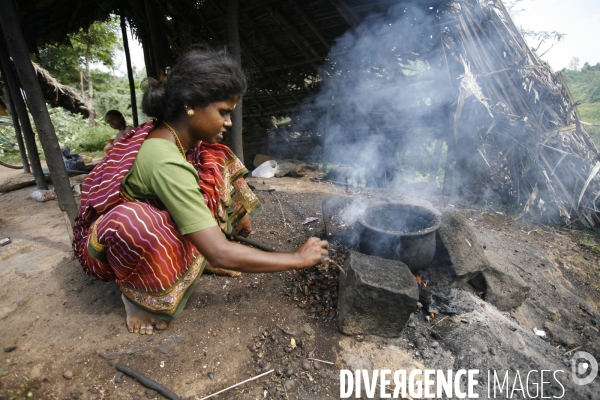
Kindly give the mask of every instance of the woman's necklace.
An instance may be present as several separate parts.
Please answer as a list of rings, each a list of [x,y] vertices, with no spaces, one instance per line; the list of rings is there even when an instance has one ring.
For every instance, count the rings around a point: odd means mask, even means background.
[[[177,147],[184,157],[185,159],[186,157],[185,152],[183,147],[177,134],[173,128],[170,125],[163,121],[163,123],[168,130],[172,133],[175,139]]]

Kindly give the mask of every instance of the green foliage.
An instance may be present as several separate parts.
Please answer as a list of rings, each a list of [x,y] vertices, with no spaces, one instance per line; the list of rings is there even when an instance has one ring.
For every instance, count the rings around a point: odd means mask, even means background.
[[[594,66],[590,66],[587,62],[580,70],[563,70],[562,72],[575,101],[579,101],[583,104],[588,103],[600,103],[600,63],[598,63]]]
[[[72,46],[64,45],[59,46],[53,45],[48,45],[48,46],[40,50],[35,60],[55,78],[61,83],[67,85],[74,87],[79,87],[79,74],[80,68],[79,61],[79,57],[76,50]]]
[[[578,107],[581,118],[586,122],[600,124],[600,63],[590,67],[589,63],[585,63],[581,70],[566,70],[561,71],[568,85],[574,100],[581,103]],[[600,127],[585,126],[586,131],[588,132],[597,146],[600,147]]]
[[[34,59],[54,77],[63,84],[75,87],[80,87],[80,71],[85,70],[86,55],[89,45],[89,62],[94,63],[100,63],[108,68],[114,68],[115,53],[122,49],[122,42],[120,37],[118,20],[113,18],[106,22],[98,22],[91,25],[88,31],[81,30],[69,36],[70,45],[49,45],[39,51]]]
[[[61,83],[81,91],[80,73],[83,73],[85,78],[86,58],[91,64],[91,73],[94,96],[93,105],[97,113],[95,126],[89,126],[88,120],[60,108],[48,108],[61,147],[69,146],[73,153],[85,153],[101,152],[110,137],[114,137],[117,132],[104,123],[104,114],[111,109],[116,109],[122,112],[128,125],[133,125],[129,83],[127,77],[120,74],[115,74],[115,64],[116,54],[123,49],[119,23],[116,17],[107,21],[95,23],[86,31],[81,30],[75,34],[69,35],[69,45],[50,45],[39,50],[37,59],[41,66],[46,69]],[[142,72],[134,70],[134,79],[136,83],[136,96],[138,105],[141,105],[142,93],[139,86],[145,76]],[[138,109],[139,123],[145,122],[148,118]],[[87,81],[83,83],[87,92]],[[100,64],[105,67],[100,70]]]
[[[123,114],[128,125],[133,125],[133,120],[129,84],[128,79],[123,76],[119,76],[106,72],[95,70],[93,73],[93,78],[95,95],[94,100],[94,106],[97,112],[98,118],[102,118],[108,110],[114,109],[118,110]],[[140,84],[145,76],[139,71],[134,69],[134,80],[136,84],[136,103],[141,106],[141,101],[143,94],[140,88]],[[148,119],[138,107],[138,117],[140,125]]]
[[[107,139],[115,135],[116,131],[102,121],[98,121],[94,126],[89,126],[87,120],[78,115],[75,115],[61,108],[53,108],[48,110],[61,147],[69,146],[72,153],[101,151],[107,142]]]

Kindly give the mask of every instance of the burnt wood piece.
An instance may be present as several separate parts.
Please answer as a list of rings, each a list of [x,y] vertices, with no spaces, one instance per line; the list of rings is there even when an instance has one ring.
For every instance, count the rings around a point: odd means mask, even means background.
[[[140,383],[145,386],[151,389],[156,391],[162,395],[166,398],[170,400],[183,400],[183,399],[162,385],[156,382],[135,370],[125,365],[121,364],[116,364],[116,369],[121,372],[122,372],[135,379]]]

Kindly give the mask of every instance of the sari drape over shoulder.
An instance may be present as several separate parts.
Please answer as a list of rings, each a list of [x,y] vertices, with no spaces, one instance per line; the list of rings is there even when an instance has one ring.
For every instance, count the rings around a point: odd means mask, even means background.
[[[127,133],[116,143],[110,153],[101,160],[83,182],[82,187],[80,211],[75,220],[73,250],[85,272],[101,280],[116,282],[125,296],[139,306],[167,320],[176,318],[182,310],[201,274],[206,261],[191,242],[181,234],[165,206],[157,199],[133,199],[122,190],[121,184],[132,167],[140,148],[156,121],[152,120]],[[233,225],[247,213],[253,214],[261,210],[261,204],[242,178],[248,171],[228,147],[220,144],[206,144],[199,142],[187,153],[187,161],[193,165],[200,178],[199,185],[206,204],[224,233],[230,234]]]

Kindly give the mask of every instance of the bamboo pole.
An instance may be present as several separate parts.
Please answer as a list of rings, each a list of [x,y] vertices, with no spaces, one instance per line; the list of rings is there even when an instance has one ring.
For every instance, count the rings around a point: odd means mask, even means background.
[[[126,27],[126,23],[125,19],[124,8],[122,8],[120,18],[122,35],[124,48],[126,59],[127,70],[129,83],[132,112],[133,122],[134,127],[139,125],[138,119],[135,87],[135,83],[131,63],[131,59],[128,42]]]
[[[8,54],[8,49],[3,37],[0,37],[0,65],[2,65],[2,73],[5,78],[9,89],[16,113],[20,121],[24,137],[25,144],[36,184],[38,189],[47,191],[48,187],[42,169],[37,147],[35,140],[35,134],[32,128],[20,88],[20,82],[14,70]]]
[[[77,214],[78,210],[71,188],[61,151],[46,105],[43,94],[36,76],[14,7],[12,0],[0,0],[0,8],[2,12],[0,16],[0,21],[7,44],[15,63],[15,68],[27,97],[30,108],[44,152],[58,199],[60,209],[66,212],[72,224]]]
[[[241,52],[239,30],[239,0],[228,0],[227,16],[230,53],[241,66]],[[244,164],[243,143],[242,137],[243,119],[242,112],[243,102],[241,96],[232,114],[232,120],[233,124],[231,132],[232,136],[232,150],[240,160]]]

